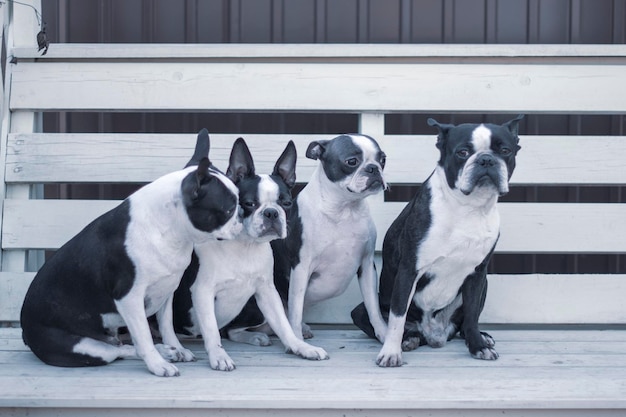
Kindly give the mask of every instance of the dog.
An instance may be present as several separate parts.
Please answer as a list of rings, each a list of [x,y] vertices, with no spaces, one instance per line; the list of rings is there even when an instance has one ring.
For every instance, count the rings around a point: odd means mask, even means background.
[[[376,287],[377,274],[374,262],[376,230],[365,198],[380,192],[387,187],[383,174],[386,158],[385,154],[372,137],[358,134],[345,134],[330,140],[312,141],[305,152],[308,158],[320,161],[311,179],[298,195],[289,214],[287,238],[272,241],[275,262],[274,269],[275,284],[287,304],[289,321],[296,335],[307,339],[313,337],[310,327],[302,322],[304,309],[318,302],[338,296],[344,292],[356,274],[367,310],[379,341],[383,341],[386,333],[386,324],[380,312]]]
[[[198,164],[163,176],[138,190],[116,207],[96,219],[65,244],[42,266],[28,289],[21,311],[21,323],[24,341],[39,359],[50,365],[72,367],[105,365],[119,358],[142,357],[151,373],[160,376],[178,376],[180,371],[168,361],[193,361],[193,354],[182,346],[175,335],[172,324],[172,298],[191,256],[193,245],[216,239],[232,239],[243,227],[238,218],[238,190],[231,180],[213,167],[207,157],[200,158],[196,155]],[[155,313],[164,345],[154,345],[147,318]],[[117,328],[127,326],[134,345],[122,345],[117,336]],[[197,137],[208,157],[209,141],[208,132],[204,128]]]
[[[380,367],[402,366],[402,352],[427,344],[432,347],[442,347],[460,331],[472,356],[479,359],[494,360],[498,358],[493,338],[488,334],[479,331],[478,320],[484,305],[487,289],[487,267],[499,236],[500,219],[496,205],[498,198],[508,192],[510,178],[516,165],[516,155],[519,149],[518,126],[522,115],[501,125],[487,124],[442,124],[430,118],[427,123],[439,130],[436,147],[440,150],[440,158],[434,171],[389,228],[383,242],[383,265],[380,278],[379,299],[383,313],[388,316],[388,329],[383,346],[376,360]],[[371,337],[376,336],[365,312],[365,306],[361,304],[351,312],[355,324]]]
[[[183,322],[183,331],[188,334],[202,334],[210,365],[215,370],[230,371],[235,369],[235,364],[221,345],[220,328],[227,328],[230,339],[257,345],[269,345],[269,338],[265,333],[255,332],[232,323],[253,295],[262,314],[257,325],[263,325],[263,315],[288,351],[307,359],[316,360],[328,359],[328,355],[323,349],[312,346],[296,337],[290,326],[280,297],[273,283],[273,259],[270,241],[285,237],[287,232],[286,212],[292,207],[291,191],[296,181],[295,169],[297,158],[295,144],[290,141],[276,163],[272,175],[257,175],[252,157],[244,140],[240,137],[233,146],[226,175],[233,180],[239,189],[239,200],[242,213],[243,231],[233,240],[218,242],[207,242],[195,247],[195,261],[186,272],[185,277],[175,295],[174,308],[178,329]]]

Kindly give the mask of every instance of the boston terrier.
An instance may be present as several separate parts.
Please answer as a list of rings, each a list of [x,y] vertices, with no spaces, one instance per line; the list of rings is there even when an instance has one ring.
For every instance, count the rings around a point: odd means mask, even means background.
[[[168,361],[193,361],[195,356],[179,343],[172,326],[172,297],[191,256],[193,245],[216,239],[231,239],[241,231],[242,225],[238,218],[238,191],[232,181],[213,167],[205,156],[194,166],[168,174],[141,188],[115,208],[97,218],[58,250],[39,270],[29,288],[21,312],[22,339],[42,361],[51,365],[69,367],[105,365],[119,358],[141,357],[152,374],[160,376],[178,376],[180,371]],[[156,314],[164,345],[154,346],[147,317]],[[122,345],[117,336],[117,328],[127,326],[134,345]],[[197,135],[208,155],[209,137],[205,129]]]
[[[375,362],[382,367],[402,366],[402,352],[427,344],[432,347],[441,347],[460,331],[472,356],[479,359],[494,360],[498,358],[493,337],[479,330],[478,319],[485,302],[487,287],[487,266],[499,236],[500,219],[496,205],[498,198],[508,192],[510,178],[515,167],[515,158],[519,148],[518,125],[522,115],[502,125],[486,124],[442,124],[432,119],[427,123],[438,128],[439,134],[436,146],[440,151],[440,158],[435,170],[389,228],[383,243],[383,264],[380,280],[379,299],[382,311],[388,318],[388,329],[383,346]],[[353,322],[372,338],[376,335],[362,304],[352,311]]]
[[[232,340],[259,345],[269,345],[269,337],[264,333],[250,331],[232,322],[253,295],[267,322],[289,351],[308,359],[316,360],[327,359],[328,355],[323,349],[312,346],[296,337],[288,322],[281,299],[273,283],[273,259],[270,241],[279,238],[285,238],[287,231],[286,213],[292,206],[291,190],[295,183],[296,149],[291,140],[276,163],[272,175],[257,175],[251,154],[244,140],[240,138],[234,143],[230,158],[230,162],[226,175],[233,180],[238,187],[244,230],[233,240],[218,242],[208,242],[195,246],[195,257],[175,295],[174,306],[176,326],[187,334],[202,334],[210,365],[215,370],[232,371],[236,366],[221,345],[220,328],[226,328]],[[263,319],[261,314],[254,324],[263,325]]]
[[[376,230],[365,198],[383,190],[387,186],[382,173],[385,163],[385,154],[374,139],[366,135],[352,134],[339,136],[331,140],[311,141],[306,153],[308,158],[320,161],[309,182],[298,195],[289,214],[287,238],[272,242],[275,260],[275,284],[282,295],[287,297],[289,321],[297,336],[307,338],[314,337],[309,327],[302,322],[304,309],[308,306],[337,296],[343,293],[355,275],[357,276],[369,318],[374,325],[376,337],[383,342],[386,331],[386,324],[380,312],[376,288],[377,275],[374,263]]]

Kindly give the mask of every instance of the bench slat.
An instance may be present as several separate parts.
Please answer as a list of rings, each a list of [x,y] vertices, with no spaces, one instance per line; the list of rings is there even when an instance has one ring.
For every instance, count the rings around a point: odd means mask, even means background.
[[[390,112],[422,111],[427,112],[523,112],[596,113],[626,113],[626,72],[623,65],[608,64],[604,65],[433,64],[345,63],[195,63],[112,62],[108,63],[58,62],[21,62],[13,68],[10,106],[11,110],[72,111],[163,111],[165,102],[169,111],[259,111]],[[441,80],[446,80],[446,94],[441,94]],[[66,94],[79,88],[82,94]]]
[[[331,44],[136,44],[95,44],[83,43],[55,44],[51,44],[47,54],[43,56],[35,48],[15,48],[12,55],[17,58],[48,60],[67,59],[78,60],[122,59],[127,60],[149,59],[168,60],[195,59],[203,60],[222,59],[262,59],[266,60],[297,59],[305,60],[360,59],[403,59],[437,58],[445,60],[466,59],[476,57],[483,59],[502,58],[541,58],[547,60],[566,58],[573,60],[581,60],[591,57],[608,57],[623,58],[626,54],[626,46],[617,44],[612,45],[600,44],[591,45],[579,44],[555,44],[551,45],[531,44]]]
[[[626,322],[626,310],[623,306],[623,295],[626,291],[626,275],[612,274],[554,275],[544,274],[490,275],[488,295],[484,310],[481,316],[481,323],[496,324],[608,324]],[[350,310],[363,300],[355,277],[345,293],[338,297],[321,303],[309,309],[305,318],[306,322],[322,324],[338,324],[351,323]],[[24,296],[35,273],[0,272],[0,321],[17,321]]]
[[[149,182],[162,175],[181,168],[189,158],[195,142],[196,134],[67,134],[35,133],[9,135],[7,151],[6,181],[10,183]],[[522,136],[520,140],[522,147],[517,160],[517,166],[511,184],[539,185],[543,184],[574,185],[621,185],[626,183],[626,166],[620,158],[607,158],[607,154],[626,155],[626,136]],[[298,153],[297,176],[299,182],[307,182],[318,162],[305,158],[306,149],[311,140],[330,139],[334,135],[244,134],[211,134],[211,160],[222,170],[226,169],[232,144],[237,137],[244,137],[250,148],[259,173],[269,173],[288,140],[294,140]],[[438,156],[434,135],[385,135],[377,139],[389,158],[385,173],[388,182],[394,184],[416,184],[426,179],[435,166]]]
[[[526,203],[501,203],[499,207],[502,219],[501,237],[496,250],[501,253],[613,253],[626,252],[626,242],[623,238],[626,234],[626,204]],[[59,247],[97,216],[117,205],[120,201],[88,200],[10,200],[5,200],[4,226],[2,244],[4,249],[54,249]],[[370,207],[378,229],[377,249],[381,249],[384,234],[406,203],[382,202],[380,198],[371,198]],[[572,224],[572,219],[576,219],[576,228]]]

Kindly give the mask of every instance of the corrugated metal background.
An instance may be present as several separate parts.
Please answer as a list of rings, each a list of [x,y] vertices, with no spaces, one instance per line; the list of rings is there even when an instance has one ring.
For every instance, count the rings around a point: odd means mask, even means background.
[[[43,15],[52,42],[179,43],[562,43],[626,43],[626,0],[176,0],[43,0]],[[209,127],[212,132],[301,133],[336,133],[357,131],[357,115],[299,114],[182,114],[94,113],[44,114],[44,131],[56,132],[196,132],[202,127]],[[626,273],[626,255],[506,255],[500,254],[492,261],[491,272],[517,272]],[[573,134],[624,135],[626,128],[624,115],[535,115],[529,114],[521,126],[521,134]],[[621,187],[515,187],[506,199],[512,201],[626,202],[626,191]],[[424,121],[428,116],[457,123],[468,121],[501,121],[509,115],[429,115],[416,113],[387,115],[387,134],[433,134]],[[97,195],[103,198],[122,198],[135,187],[105,184],[98,186],[80,186],[69,184],[47,188],[47,197],[81,197]],[[386,197],[401,200],[409,198],[415,190],[399,190],[395,186],[393,194]]]

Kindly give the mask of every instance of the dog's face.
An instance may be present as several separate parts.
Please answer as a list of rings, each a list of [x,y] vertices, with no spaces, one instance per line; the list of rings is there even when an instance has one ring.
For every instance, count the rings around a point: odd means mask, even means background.
[[[235,143],[232,150],[229,167],[226,175],[233,180],[239,190],[239,198],[242,215],[243,226],[248,236],[257,241],[269,241],[279,238],[285,238],[287,233],[287,213],[292,205],[291,190],[295,183],[295,167],[297,158],[295,146],[291,140],[277,162],[271,175],[256,175],[253,161],[248,148],[244,140],[240,138]]]
[[[187,214],[193,226],[198,230],[209,233],[216,239],[231,239],[240,233],[242,227],[237,215],[238,201],[238,194],[237,189],[230,179],[213,167],[207,158],[203,158],[196,169],[191,170],[183,180],[181,185],[183,200]]]
[[[441,124],[432,119],[428,120],[429,125],[436,126],[439,130],[437,146],[440,151],[439,165],[444,169],[448,185],[452,189],[458,189],[465,195],[469,195],[478,190],[488,193],[496,193],[501,196],[509,192],[509,180],[515,167],[515,158],[519,148],[518,125],[523,116],[518,117],[502,125],[488,124],[462,124],[457,126],[449,124]]]
[[[353,194],[365,196],[377,193],[387,187],[383,174],[386,156],[374,139],[365,135],[352,134],[339,136],[331,140],[321,141],[315,141],[310,144],[307,150],[306,156],[311,159],[320,160],[326,176],[329,180],[348,192]]]

